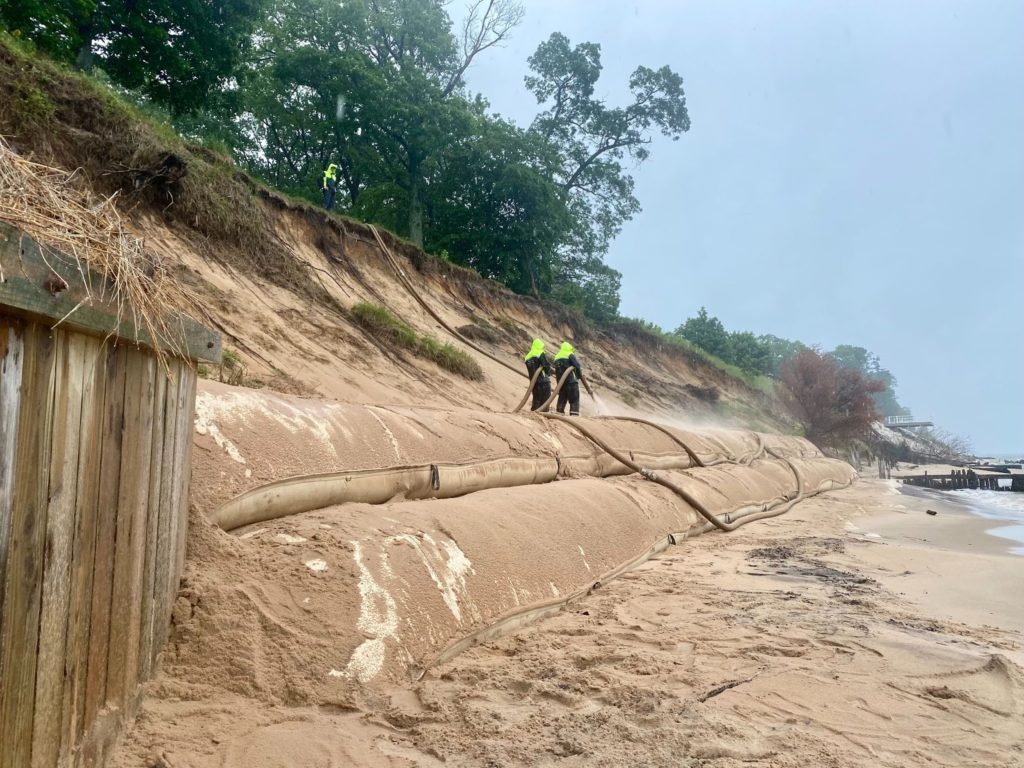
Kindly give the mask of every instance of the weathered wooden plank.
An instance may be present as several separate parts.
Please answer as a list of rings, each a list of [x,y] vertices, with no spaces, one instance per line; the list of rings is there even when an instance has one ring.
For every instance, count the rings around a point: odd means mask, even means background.
[[[139,679],[139,662],[143,603],[151,603],[151,596],[144,593],[149,503],[150,473],[152,457],[154,406],[156,387],[157,363],[152,355],[142,352],[135,352],[141,363],[139,375],[140,383],[139,418],[131,428],[136,432],[134,439],[137,449],[130,464],[135,490],[134,496],[126,500],[131,514],[130,547],[130,572],[128,588],[129,608],[126,624],[127,631],[124,650],[124,710],[129,717],[134,716],[134,706]]]
[[[70,576],[70,603],[68,623],[66,663],[66,677],[62,718],[62,760],[71,753],[81,740],[85,725],[84,715],[94,568],[104,405],[107,345],[96,338],[81,336],[86,351],[83,385],[75,535]]]
[[[63,319],[64,326],[104,338],[111,336],[149,346],[157,346],[174,354],[197,360],[220,363],[221,349],[220,335],[177,313],[170,313],[166,322],[171,336],[155,341],[145,328],[136,326],[130,312],[119,312],[116,303],[99,299],[101,295],[112,296],[113,292],[108,280],[97,274],[86,272],[86,281],[78,264],[70,257],[47,249],[45,260],[37,243],[10,225],[0,222],[0,263],[6,279],[0,283],[0,305],[4,305],[6,314],[21,314],[49,325]]]
[[[44,553],[46,544],[46,503],[50,465],[49,458],[54,376],[53,371],[55,344],[48,330],[33,324],[25,328],[21,416],[15,443],[15,467],[11,501],[11,539],[5,578],[5,615],[0,645],[4,658],[4,675],[0,687],[0,768],[24,768],[30,764],[36,675],[36,651],[38,641]]]
[[[124,428],[122,432],[120,481],[117,499],[113,584],[110,608],[110,625],[106,693],[106,704],[122,710],[126,700],[126,657],[130,626],[132,594],[131,589],[133,552],[131,534],[133,521],[137,513],[139,490],[142,480],[137,462],[141,446],[139,423],[142,419],[143,381],[144,357],[133,348],[128,354],[124,408]]]
[[[105,383],[102,432],[100,447],[101,460],[99,481],[91,613],[84,719],[90,725],[105,702],[110,624],[110,618],[117,515],[116,502],[119,492],[127,358],[127,349],[122,345],[108,348],[105,370]]]
[[[159,599],[155,592],[158,538],[161,525],[161,493],[163,481],[163,449],[164,443],[168,372],[157,371],[155,386],[151,456],[149,472],[148,515],[143,591],[143,600],[140,633],[139,664],[139,680],[144,681],[150,679],[154,670],[154,624]],[[172,366],[176,366],[178,361],[172,361]]]
[[[56,333],[56,354],[46,538],[38,651],[32,755],[32,768],[53,768],[57,763],[61,741],[62,708],[64,701],[65,657],[70,589],[70,571],[74,539],[79,457],[83,382],[85,370],[85,345],[81,334],[61,330]]]
[[[15,464],[15,440],[18,426],[21,395],[23,356],[23,324],[17,320],[0,316],[0,637],[3,637],[5,591],[4,583],[11,531],[12,494]],[[0,652],[0,680],[4,678],[3,655]]]
[[[176,483],[179,489],[175,502],[176,518],[179,526],[176,531],[177,551],[173,591],[177,592],[179,580],[183,572],[186,555],[188,518],[190,509],[189,494],[193,428],[197,380],[195,371],[187,365],[182,365],[180,392],[184,394],[179,401],[177,419],[178,440],[176,441],[175,472]]]
[[[161,455],[160,505],[154,585],[155,621],[153,651],[153,667],[157,668],[157,660],[166,642],[177,585],[172,584],[176,551],[174,535],[176,511],[173,506],[173,493],[177,482],[174,472],[174,462],[177,433],[177,420],[180,384],[180,368],[182,363],[176,361],[172,365],[167,378],[166,393],[164,437]]]

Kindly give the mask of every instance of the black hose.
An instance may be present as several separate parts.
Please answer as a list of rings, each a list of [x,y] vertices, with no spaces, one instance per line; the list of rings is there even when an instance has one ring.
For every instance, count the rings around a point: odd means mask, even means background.
[[[692,494],[669,480],[661,477],[651,470],[642,467],[608,444],[577,420],[557,414],[539,413],[542,417],[560,420],[567,423],[618,461],[641,476],[670,490],[682,499],[709,523],[723,532],[731,532],[750,522],[783,514],[802,498],[799,475],[797,475],[798,485],[798,493],[797,497],[774,508],[768,508],[755,512],[746,513],[736,522],[723,522]],[[791,469],[796,473],[795,467],[790,463]]]
[[[547,412],[551,405],[555,400],[568,377],[573,372],[573,368],[568,368],[563,373],[556,383],[551,395],[548,399],[538,410],[541,412]]]
[[[540,376],[543,372],[543,367],[538,367],[531,378],[525,394],[517,406],[513,409],[513,413],[518,412],[522,409],[530,398],[534,388]]]
[[[528,376],[522,370],[482,348],[464,336],[452,327],[424,300],[403,271],[388,248],[374,225],[368,225],[385,257],[405,288],[429,315],[453,336],[474,350],[495,362],[522,376]]]
[[[691,448],[686,443],[673,433],[666,427],[655,422],[637,417],[625,416],[603,416],[595,418],[610,420],[617,420],[628,421],[642,424],[658,430],[666,435],[685,451],[692,463],[697,467],[703,467],[707,466]]]

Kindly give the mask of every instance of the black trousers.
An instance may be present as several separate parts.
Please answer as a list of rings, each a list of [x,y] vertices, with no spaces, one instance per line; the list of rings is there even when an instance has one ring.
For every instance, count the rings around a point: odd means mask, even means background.
[[[532,391],[533,395],[531,410],[536,411],[551,397],[551,384],[549,378],[542,374],[535,383]]]
[[[569,416],[579,416],[580,396],[579,382],[575,380],[564,383],[559,392],[556,409],[559,413],[564,414],[565,404],[569,403]]]
[[[323,189],[324,205],[325,209],[329,211],[333,209],[335,203],[335,199],[337,187],[336,184],[329,184]]]

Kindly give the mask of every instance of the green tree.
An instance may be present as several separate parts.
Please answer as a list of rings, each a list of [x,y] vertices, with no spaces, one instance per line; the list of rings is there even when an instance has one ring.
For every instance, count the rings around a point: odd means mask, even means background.
[[[322,169],[328,162],[338,163],[345,199],[342,204],[354,215],[389,226],[418,245],[424,245],[431,185],[436,183],[445,155],[479,125],[477,108],[464,97],[462,76],[479,54],[502,41],[521,17],[521,6],[508,0],[473,3],[460,36],[456,36],[441,0],[375,0],[340,4],[334,0],[284,0],[259,29],[257,54],[244,79],[247,109],[242,119],[247,164],[286,188],[303,191],[315,189]]]
[[[621,282],[621,273],[605,264],[602,259],[596,256],[592,256],[580,262],[577,271],[568,274],[562,261],[560,276],[556,281],[551,293],[552,298],[564,304],[577,308],[590,318],[603,323],[617,319]]]
[[[80,36],[78,30],[78,20],[87,17],[95,8],[95,0],[0,0],[0,24],[24,38],[33,41],[39,48],[55,58],[67,62],[74,61],[80,45]]]
[[[777,378],[784,362],[807,347],[799,341],[793,341],[769,334],[758,335],[758,340],[767,351],[769,362],[769,375]]]
[[[263,6],[262,0],[141,0],[133,3],[114,0],[0,0],[0,20],[10,29],[35,42],[44,51],[58,59],[88,70],[96,63],[119,85],[138,90],[175,113],[184,113],[200,107],[212,90],[224,87],[247,46],[253,23]]]
[[[676,141],[690,126],[681,77],[666,66],[655,70],[640,65],[628,79],[632,102],[623,107],[611,107],[594,95],[601,71],[600,46],[586,41],[573,47],[566,36],[554,32],[528,60],[531,72],[524,81],[543,109],[530,128],[537,139],[555,148],[542,169],[567,195],[567,207],[576,223],[562,249],[561,273],[555,282],[575,286],[593,282],[602,286],[611,305],[602,311],[616,313],[619,294],[608,292],[622,277],[603,264],[602,258],[624,222],[641,210],[626,163],[639,164],[649,158],[649,146],[656,131]]]
[[[882,388],[873,393],[874,402],[882,416],[908,415],[910,411],[899,403],[895,395],[896,377],[888,370],[882,367],[879,357],[862,347],[850,345],[839,345],[828,354],[843,367],[858,371],[866,377],[881,382]]]
[[[548,294],[552,288],[558,246],[564,241],[571,220],[559,189],[536,170],[538,147],[525,132],[510,123],[487,117],[481,112],[476,118],[470,134],[441,154],[436,178],[430,183],[427,200],[429,224],[426,241],[429,251],[448,251],[456,262],[472,267],[486,277],[501,281],[519,293]]]
[[[676,329],[674,333],[709,353],[727,361],[731,360],[730,337],[718,317],[710,316],[704,306],[699,309],[698,316],[689,318]]]
[[[772,375],[772,362],[770,349],[761,339],[750,332],[734,332],[729,335],[730,362],[749,372],[765,375]]]

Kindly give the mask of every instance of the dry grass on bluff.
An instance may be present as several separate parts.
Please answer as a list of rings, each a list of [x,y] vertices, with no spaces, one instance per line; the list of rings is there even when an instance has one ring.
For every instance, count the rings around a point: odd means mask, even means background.
[[[29,51],[7,35],[0,33],[0,78],[6,93],[0,101],[0,132],[17,152],[47,164],[75,170],[78,182],[100,196],[119,194],[121,211],[151,213],[175,229],[207,257],[262,276],[275,283],[313,299],[324,299],[326,294],[275,234],[260,202],[260,186],[236,169],[231,159],[208,148],[186,142],[167,125],[156,120],[95,79],[68,70]]]
[[[473,357],[449,343],[443,343],[429,335],[417,333],[413,328],[395,316],[385,307],[360,301],[352,307],[352,314],[358,324],[379,339],[397,348],[407,350],[420,357],[431,361],[446,370],[473,381],[481,381],[484,377],[483,370]]]

